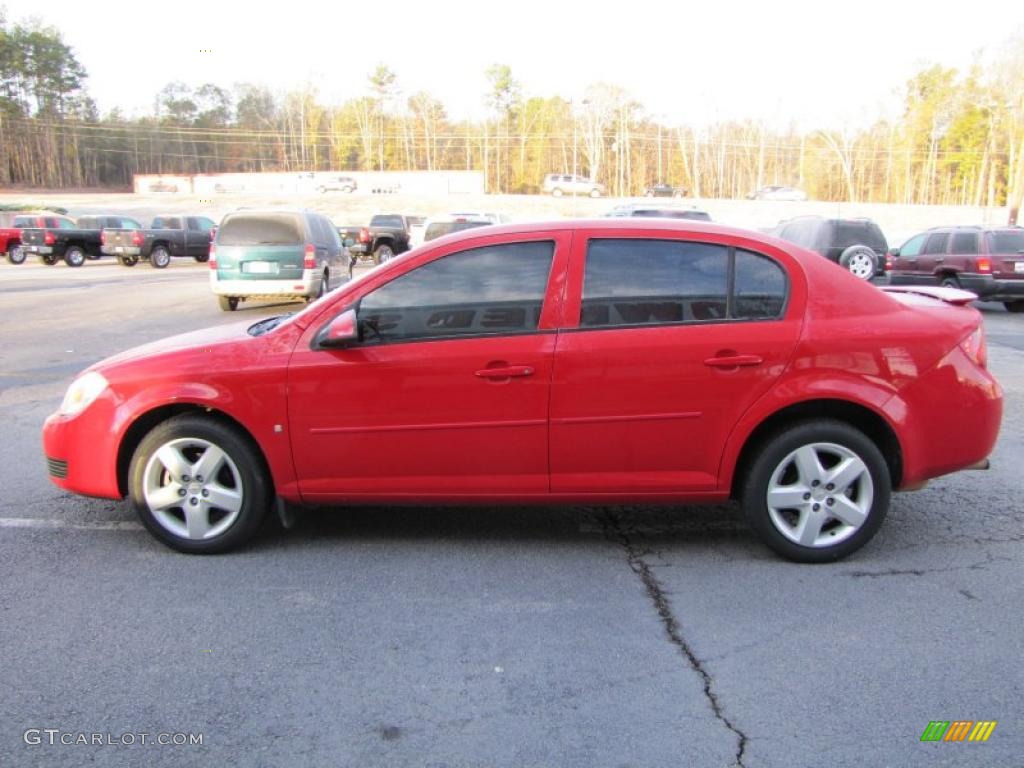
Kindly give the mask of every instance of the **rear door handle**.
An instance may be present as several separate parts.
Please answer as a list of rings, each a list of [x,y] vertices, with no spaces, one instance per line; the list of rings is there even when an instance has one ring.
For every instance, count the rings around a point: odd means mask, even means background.
[[[505,378],[530,376],[534,373],[534,369],[529,366],[508,366],[504,367],[488,368],[476,371],[475,376],[487,379],[500,379]]]
[[[705,359],[704,364],[711,367],[724,368],[757,366],[763,364],[763,358],[756,355],[733,355],[729,356],[714,357]]]

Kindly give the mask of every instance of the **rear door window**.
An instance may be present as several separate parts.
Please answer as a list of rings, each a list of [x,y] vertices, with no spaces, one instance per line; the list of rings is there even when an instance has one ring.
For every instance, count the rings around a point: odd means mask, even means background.
[[[957,232],[953,234],[950,250],[953,254],[975,255],[979,253],[979,237],[977,232]]]
[[[537,330],[554,251],[554,242],[541,241],[491,245],[457,252],[428,263],[395,279],[367,295],[360,302],[358,314],[365,341],[369,343],[422,340],[531,332]]]
[[[635,326],[780,317],[785,306],[788,284],[784,270],[773,259],[748,251],[734,250],[722,245],[670,240],[609,239],[590,241],[585,270],[580,326],[584,328]]]
[[[294,215],[269,213],[270,214],[242,214],[228,217],[218,231],[217,239],[218,245],[231,246],[274,245],[301,245],[304,241],[304,234],[298,217]]]

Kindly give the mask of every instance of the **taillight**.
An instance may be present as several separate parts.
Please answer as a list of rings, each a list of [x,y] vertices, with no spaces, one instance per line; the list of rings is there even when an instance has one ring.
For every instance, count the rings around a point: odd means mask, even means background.
[[[987,368],[987,348],[986,339],[983,327],[980,324],[973,332],[960,343],[960,347],[970,360],[975,363],[979,368]]]
[[[101,230],[100,239],[100,244],[105,246],[106,242],[105,230]]]
[[[887,254],[885,261],[885,271],[891,271],[894,266],[894,259],[891,254]]]
[[[134,246],[142,246],[144,239],[142,232],[138,231],[133,231],[132,236],[132,242]]]
[[[359,234],[359,242],[363,243],[367,243],[371,241],[371,234],[367,228],[361,228]]]
[[[55,235],[50,231],[44,231],[44,245],[54,245],[56,240]]]
[[[315,246],[311,244],[307,244],[305,248],[304,257],[304,269],[316,269],[316,253]]]
[[[978,273],[991,273],[992,269],[991,264],[991,260],[987,257],[978,257],[976,261],[976,268]]]
[[[211,243],[209,250],[209,254],[208,263],[211,270],[217,270],[216,245]]]

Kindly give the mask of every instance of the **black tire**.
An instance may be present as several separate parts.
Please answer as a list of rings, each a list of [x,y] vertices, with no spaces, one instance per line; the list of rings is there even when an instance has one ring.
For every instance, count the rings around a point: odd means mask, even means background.
[[[878,257],[872,249],[863,245],[853,245],[845,249],[839,257],[838,264],[860,279],[869,280],[876,275],[878,267]]]
[[[69,246],[66,250],[63,258],[66,264],[70,267],[80,267],[85,263],[86,255],[83,249],[78,246]]]
[[[209,253],[205,253],[207,254],[198,255],[194,257],[196,262],[203,263],[207,263],[209,260]]]
[[[1006,310],[1011,313],[1020,313],[1024,312],[1024,300],[1018,300],[1012,301],[1003,302]]]
[[[24,263],[27,255],[23,245],[19,243],[9,247],[7,257],[10,263],[17,265]]]
[[[782,556],[798,562],[811,563],[833,562],[847,556],[864,545],[875,535],[888,510],[891,494],[891,479],[888,467],[878,447],[863,433],[846,423],[828,419],[820,419],[797,423],[776,433],[760,445],[745,477],[741,479],[740,500],[748,522],[765,544]],[[858,476],[858,485],[851,494],[848,489],[833,489],[819,481],[812,494],[800,494],[798,503],[805,507],[802,513],[795,508],[777,507],[774,511],[769,507],[768,492],[774,483],[773,478],[793,480],[791,474],[797,471],[797,462],[791,458],[801,448],[820,451],[819,463],[826,473],[837,465],[826,466],[820,459],[832,449],[824,446],[838,446],[859,460],[867,471]],[[848,501],[868,506],[866,514],[857,526],[845,527],[838,517],[829,517],[829,510],[838,509]],[[799,522],[813,514],[815,518],[824,519],[814,546],[801,544],[782,532],[784,527],[792,536],[799,537]],[[784,487],[803,489],[803,479],[797,476],[794,485],[785,482]],[[829,536],[837,536],[837,544],[827,544]],[[842,504],[832,506],[842,496]]]
[[[117,257],[118,261],[122,266],[129,267],[133,267],[137,264],[139,260],[137,256],[126,256],[122,255]]]
[[[325,271],[321,276],[321,277],[317,291],[314,295],[307,297],[307,304],[320,298],[329,291],[329,274]]]
[[[53,254],[46,254],[44,255],[40,255],[40,259],[42,263],[48,266],[53,266],[59,261],[59,257]]]
[[[178,551],[196,554],[220,553],[239,547],[257,531],[267,514],[272,496],[271,484],[262,455],[250,439],[236,428],[210,417],[189,414],[174,417],[158,425],[141,441],[132,458],[129,468],[128,482],[130,499],[143,524],[158,540]],[[198,477],[176,477],[155,457],[158,451],[172,443],[180,456],[195,469],[211,445],[224,453],[226,459],[203,484]],[[146,485],[177,486],[184,492],[181,507],[154,511],[146,499]],[[239,509],[232,511],[201,502],[208,487],[214,496],[214,488],[228,489],[240,496]],[[188,526],[187,504],[191,504],[209,529],[209,537],[189,537],[188,533],[176,533],[172,526]]]
[[[236,311],[240,300],[238,297],[218,296],[218,300],[219,306],[222,311]]]
[[[942,275],[940,282],[941,286],[956,289],[962,289],[962,286],[957,276],[952,274]]]
[[[373,256],[375,264],[380,264],[391,260],[395,255],[393,250],[389,244],[381,244],[373,251]]]
[[[158,245],[153,248],[150,255],[150,262],[153,267],[159,269],[166,268],[170,263],[171,257],[169,252],[166,247],[162,245]]]
[[[562,189],[556,187],[556,188],[552,189],[551,194],[555,197],[562,197],[564,193]]]

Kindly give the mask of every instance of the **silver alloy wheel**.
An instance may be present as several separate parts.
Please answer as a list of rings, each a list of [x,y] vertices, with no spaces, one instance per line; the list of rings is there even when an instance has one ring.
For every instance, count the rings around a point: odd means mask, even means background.
[[[12,247],[11,248],[8,254],[9,261],[13,264],[22,264],[26,259],[26,253],[23,245],[19,244]]]
[[[244,491],[238,467],[226,452],[210,441],[199,438],[180,438],[165,443],[148,459],[143,475],[143,497],[156,522],[175,536],[192,540],[210,539],[222,534],[234,524],[242,510]]]
[[[812,443],[798,448],[783,459],[772,474],[766,496],[769,517],[773,525],[784,537],[798,545],[814,548],[833,546],[853,536],[866,521],[871,510],[874,496],[874,487],[869,468],[857,454],[844,446],[832,443]]]
[[[874,272],[874,262],[866,253],[858,252],[851,255],[848,264],[848,268],[851,273],[858,278],[866,280],[873,276]]]

